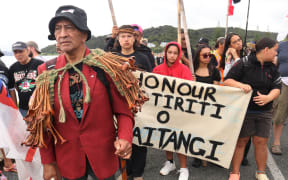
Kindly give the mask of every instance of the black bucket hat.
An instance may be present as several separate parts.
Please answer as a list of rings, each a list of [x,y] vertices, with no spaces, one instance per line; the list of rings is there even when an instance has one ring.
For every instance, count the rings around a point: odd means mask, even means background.
[[[48,39],[50,40],[54,40],[56,39],[54,35],[55,27],[55,23],[56,25],[57,21],[63,18],[70,20],[75,26],[75,27],[81,31],[87,32],[88,36],[86,40],[86,41],[90,39],[91,37],[91,32],[87,25],[87,17],[86,13],[83,9],[70,5],[67,5],[59,7],[55,14],[55,17],[52,18],[49,23],[49,27],[50,35],[48,35]]]
[[[0,48],[0,57],[4,56],[4,54],[1,50]]]

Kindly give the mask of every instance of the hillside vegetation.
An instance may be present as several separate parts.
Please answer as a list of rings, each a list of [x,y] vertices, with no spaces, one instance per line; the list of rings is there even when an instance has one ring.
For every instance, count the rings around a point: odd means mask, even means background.
[[[160,47],[161,42],[168,42],[177,40],[177,28],[171,26],[165,25],[160,27],[145,29],[143,33],[144,37],[148,39],[149,43],[152,43],[156,46],[151,49],[157,53],[163,51],[163,47]],[[219,37],[224,36],[225,32],[225,28],[218,27],[214,28],[207,28],[196,30],[190,29],[188,30],[190,39],[190,42],[194,48],[201,37],[205,37],[205,38],[209,39],[210,46],[214,47],[216,39]],[[277,37],[277,33],[268,32],[252,31],[248,31],[247,36],[247,42],[252,41],[256,41],[264,37],[269,37],[275,40]],[[102,36],[96,36],[98,37],[93,36],[90,40],[86,42],[89,49],[99,48],[103,49],[105,45],[105,39],[106,35]],[[55,45],[50,45],[42,49],[43,54],[56,54],[56,49]],[[240,28],[234,28],[230,27],[232,28],[228,28],[228,32],[234,32],[238,34],[244,39],[245,35],[245,30]]]

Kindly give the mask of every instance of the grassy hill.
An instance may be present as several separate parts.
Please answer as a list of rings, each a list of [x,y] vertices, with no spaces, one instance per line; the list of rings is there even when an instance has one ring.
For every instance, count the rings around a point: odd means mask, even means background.
[[[159,46],[162,42],[168,42],[177,40],[177,28],[171,26],[165,25],[160,27],[145,29],[143,33],[144,37],[148,39],[149,43],[152,43],[156,45],[156,47],[152,48],[155,52],[160,52],[164,49]],[[214,47],[217,38],[225,35],[225,28],[218,27],[214,28],[207,28],[196,30],[190,29],[188,30],[190,39],[190,42],[194,48],[201,37],[205,37],[205,38],[209,39],[210,46]],[[277,37],[277,33],[268,32],[252,31],[248,31],[247,36],[247,42],[252,41],[256,41],[264,37],[269,37],[275,40]],[[106,35],[104,36],[98,36],[96,37],[94,36],[86,43],[89,49],[99,48],[103,49],[105,45],[105,39]],[[56,49],[55,45],[50,45],[42,49],[42,52],[46,54],[56,54]],[[230,27],[227,32],[234,32],[240,35],[244,40],[245,34],[245,30],[240,28],[236,28]]]

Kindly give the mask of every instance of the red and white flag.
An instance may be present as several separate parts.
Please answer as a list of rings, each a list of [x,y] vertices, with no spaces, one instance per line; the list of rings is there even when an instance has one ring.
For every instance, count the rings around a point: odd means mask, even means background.
[[[11,96],[9,94],[7,89],[1,79],[0,82],[0,148],[4,148],[4,149],[7,154],[7,158],[16,159],[16,164],[18,175],[19,180],[39,180],[43,179],[43,168],[41,163],[40,154],[38,149],[33,149],[25,146],[21,146],[21,144],[24,140],[28,133],[26,130],[26,125],[24,121],[22,116],[12,100]]]

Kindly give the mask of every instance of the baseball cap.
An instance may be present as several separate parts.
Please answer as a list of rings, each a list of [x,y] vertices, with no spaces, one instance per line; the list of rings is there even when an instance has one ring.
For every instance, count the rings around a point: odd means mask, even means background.
[[[12,45],[12,49],[13,51],[18,50],[23,50],[27,48],[27,45],[23,42],[19,41],[17,42]]]
[[[70,20],[75,26],[75,27],[81,31],[87,32],[88,36],[86,40],[86,41],[90,39],[91,37],[91,32],[87,25],[87,17],[86,12],[82,9],[72,5],[66,5],[58,8],[55,14],[55,17],[52,18],[49,23],[49,28],[50,34],[48,37],[49,40],[54,40],[56,39],[54,35],[55,27],[56,22],[63,18]]]
[[[207,44],[208,45],[209,44],[209,40],[205,38],[201,37],[198,43],[201,44]]]
[[[138,31],[142,34],[143,34],[143,30],[141,26],[137,24],[132,24],[129,26],[132,26],[134,30]]]
[[[38,44],[36,42],[32,41],[28,41],[26,44],[28,45],[26,46],[33,47],[34,47],[36,51],[40,54],[41,52],[39,49]]]

